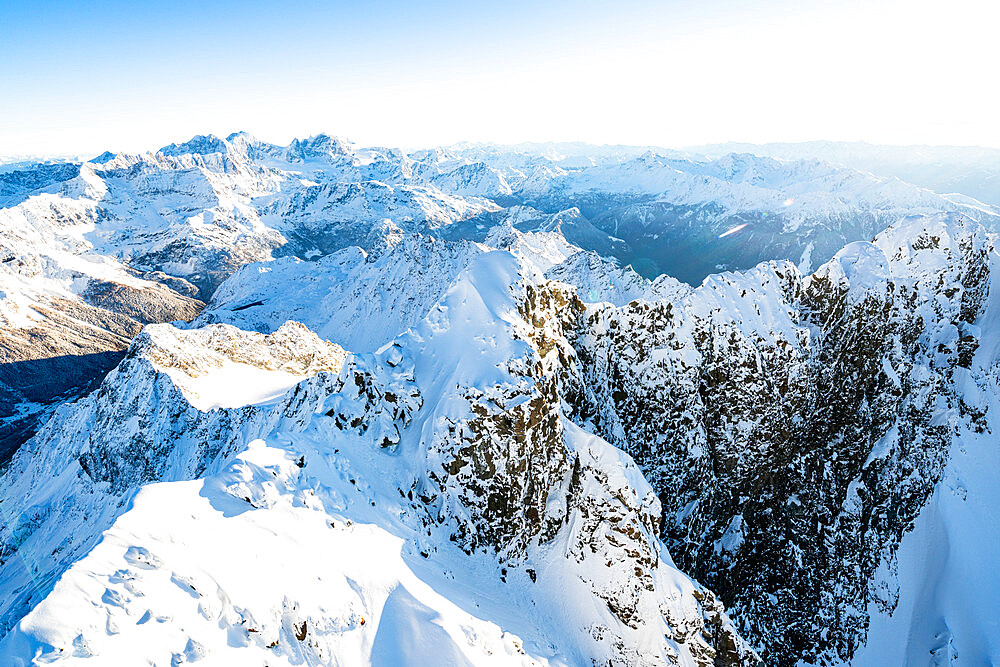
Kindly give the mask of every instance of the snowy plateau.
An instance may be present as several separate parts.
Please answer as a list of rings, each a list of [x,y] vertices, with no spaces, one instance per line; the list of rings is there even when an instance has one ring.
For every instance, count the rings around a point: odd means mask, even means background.
[[[106,153],[89,160],[20,160],[0,168],[0,665],[466,665],[750,667],[998,665],[1000,661],[1000,286],[998,158],[987,152],[829,144],[709,146],[687,151],[578,144],[467,144],[417,151],[364,147],[325,134],[279,146],[239,133],[196,138],[143,154]]]

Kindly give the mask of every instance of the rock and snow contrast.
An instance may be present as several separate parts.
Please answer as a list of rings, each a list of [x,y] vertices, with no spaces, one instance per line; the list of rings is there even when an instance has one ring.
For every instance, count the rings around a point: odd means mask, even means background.
[[[224,139],[208,135],[142,155],[106,154],[88,162],[42,163],[0,171],[0,437],[0,664],[413,665],[972,665],[1000,663],[997,488],[1000,376],[998,210],[971,197],[937,192],[806,155],[769,157],[559,144],[504,146],[469,144],[424,151],[364,148],[325,135],[276,147],[239,132]]]
[[[5,506],[20,495],[35,509],[4,533],[5,546],[19,541],[17,553],[3,564],[8,597],[3,618],[8,631],[0,653],[43,660],[101,657],[106,660],[181,661],[211,656],[228,664],[364,664],[427,664],[437,656],[447,664],[576,664],[593,659],[602,664],[753,664],[755,656],[735,632],[714,595],[677,570],[656,534],[660,511],[657,498],[629,457],[563,416],[544,328],[531,323],[541,318],[558,320],[554,301],[541,301],[511,254],[494,250],[473,261],[416,327],[378,351],[350,357],[297,324],[287,323],[270,336],[216,324],[190,331],[162,325],[147,328],[96,392],[70,407],[20,450],[7,474]]]

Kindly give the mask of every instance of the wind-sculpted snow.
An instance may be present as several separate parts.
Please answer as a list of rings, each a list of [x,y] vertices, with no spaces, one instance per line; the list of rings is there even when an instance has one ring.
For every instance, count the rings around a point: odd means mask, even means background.
[[[70,563],[84,555],[127,505],[142,483],[198,477],[218,458],[242,443],[244,434],[266,428],[265,421],[280,418],[279,408],[245,407],[201,411],[185,397],[202,398],[206,393],[205,378],[244,365],[263,373],[271,370],[271,382],[290,384],[323,370],[338,371],[345,355],[341,349],[322,342],[300,325],[289,325],[270,337],[240,331],[221,325],[196,331],[179,331],[164,325],[151,327],[136,339],[122,363],[106,377],[99,389],[77,403],[62,406],[51,421],[14,456],[0,484],[0,586],[5,591],[0,608],[0,630],[5,631],[52,589],[55,580]],[[299,392],[292,391],[280,408],[302,405]],[[333,380],[329,375],[320,373],[302,386]]]
[[[288,258],[247,266],[223,284],[196,323],[222,322],[265,333],[273,331],[290,319],[304,323],[325,338],[338,341],[354,352],[372,352],[421,320],[468,264],[488,249],[478,244],[462,241],[451,243],[420,235],[403,235],[381,253],[367,253],[358,247],[344,249],[311,262]]]
[[[995,539],[1000,490],[996,483],[996,471],[1000,466],[1000,454],[995,435],[1000,427],[1000,338],[997,326],[1000,313],[1000,286],[992,280],[980,315],[971,326],[978,344],[974,353],[966,357],[968,368],[959,367],[953,371],[964,411],[980,418],[958,424],[941,480],[900,544],[895,562],[877,573],[873,588],[883,591],[869,607],[872,618],[868,642],[855,656],[855,664],[988,664],[1000,662],[1000,620],[995,612],[1000,579],[994,565],[1000,558],[1000,541]],[[1000,256],[993,252],[988,259],[991,276],[1000,269]]]
[[[621,268],[616,261],[588,251],[579,251],[545,272],[546,278],[570,284],[576,287],[580,298],[588,303],[607,302],[620,307],[634,300],[659,301],[678,301],[691,292],[691,287],[665,274],[651,281],[641,276],[630,267]]]
[[[658,500],[629,457],[564,418],[556,358],[573,352],[566,342],[553,344],[559,323],[583,307],[564,287],[536,288],[521,263],[507,252],[490,252],[475,259],[416,327],[375,353],[348,357],[293,323],[266,337],[217,324],[203,329],[148,328],[96,393],[63,411],[18,454],[3,479],[5,524],[0,582],[8,592],[0,654],[13,660],[191,661],[350,664],[408,659],[446,664],[744,665],[756,663],[713,594],[676,570],[657,538]],[[248,406],[198,410],[213,375],[235,364],[254,365],[267,389],[290,373],[312,374],[278,397],[263,396]]]
[[[652,282],[608,259],[569,244],[562,236],[551,232],[520,232],[507,224],[491,228],[483,244],[460,240],[450,242],[418,234],[387,236],[386,246],[367,253],[359,247],[347,248],[311,262],[289,257],[244,267],[222,285],[194,324],[221,322],[264,333],[274,331],[287,320],[301,321],[326,339],[339,341],[354,351],[371,352],[420,321],[464,269],[492,246],[510,251],[541,279],[542,275],[575,286],[585,301],[607,301],[619,304],[638,299],[679,299],[691,289],[666,275]]]

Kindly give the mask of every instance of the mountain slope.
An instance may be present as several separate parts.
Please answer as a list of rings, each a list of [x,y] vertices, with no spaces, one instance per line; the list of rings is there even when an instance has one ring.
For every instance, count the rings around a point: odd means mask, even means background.
[[[196,323],[224,322],[246,329],[269,333],[290,319],[302,322],[325,338],[338,341],[356,352],[372,352],[421,320],[462,270],[488,248],[464,241],[451,243],[419,235],[401,235],[382,254],[366,253],[359,247],[347,248],[310,263],[292,257],[245,267],[223,284]]]
[[[58,401],[73,399],[116,364],[143,324],[193,318],[204,304],[191,296],[190,284],[154,272],[140,273],[96,251],[86,235],[93,230],[92,210],[78,202],[48,195],[32,197],[13,207],[0,209],[0,424],[0,465],[4,464],[16,448],[33,433],[38,423],[50,414]]]
[[[4,170],[0,185],[0,430],[19,449],[0,480],[0,654],[13,660],[116,660],[134,654],[157,663],[274,661],[287,664],[424,663],[437,657],[452,664],[753,664],[796,665],[995,661],[992,482],[997,357],[993,207],[816,160],[783,161],[744,154],[692,159],[681,154],[568,145],[506,147],[470,145],[427,151],[363,148],[323,135],[277,147],[239,133],[200,137],[145,155],[104,155],[82,164]],[[667,266],[698,288],[658,273]]]
[[[240,363],[312,374],[344,359],[300,326],[288,324],[270,338],[216,325],[203,329],[148,328],[98,392],[64,411],[18,454],[4,479],[4,511],[23,518],[0,533],[5,556],[0,581],[15,593],[3,611],[8,625],[33,608],[2,641],[0,655],[66,660],[139,654],[155,660],[246,660],[262,655],[275,662],[420,664],[431,653],[450,664],[520,661],[529,664],[752,664],[755,660],[731,627],[714,596],[675,569],[655,535],[659,504],[629,458],[562,417],[546,334],[560,316],[561,293],[535,289],[509,253],[492,252],[477,258],[415,329],[373,355],[350,356],[338,375],[319,373],[276,398],[203,412],[190,403],[213,399],[211,376],[220,352]],[[291,545],[312,554],[302,569],[279,566]],[[234,567],[263,541],[274,549]],[[122,429],[120,413],[136,415],[137,429]],[[267,571],[271,584],[261,585],[255,573]],[[350,556],[352,547],[380,558]],[[90,550],[105,526],[111,530]]]
[[[681,159],[650,153],[626,161],[536,174],[513,192],[517,202],[550,211],[578,207],[596,228],[627,245],[614,254],[651,278],[663,272],[695,285],[708,275],[722,270],[745,269],[767,259],[790,259],[807,271],[828,259],[845,243],[869,239],[897,219],[911,213],[958,212],[995,228],[999,219],[996,209],[966,197],[939,195],[892,178],[883,178],[813,160],[786,162],[750,155],[727,154],[714,159]]]
[[[948,461],[938,486],[915,520],[913,530],[902,538],[895,566],[877,574],[878,585],[888,591],[889,604],[871,604],[872,619],[868,643],[856,654],[856,664],[971,664],[1000,662],[1000,621],[995,612],[997,595],[1000,587],[993,565],[1000,556],[1000,541],[995,539],[1000,502],[995,476],[1000,460],[995,435],[998,431],[1000,360],[1000,340],[997,336],[997,319],[1000,314],[1000,285],[991,280],[989,294],[980,318],[975,322],[979,344],[968,370],[956,369],[956,377],[965,409],[984,416],[970,426],[961,424],[948,454]],[[990,275],[997,275],[1000,264],[995,253],[990,256]]]
[[[867,635],[869,602],[893,607],[893,594],[875,584],[877,570],[894,567],[895,550],[942,477],[957,429],[982,428],[983,409],[966,402],[956,378],[968,377],[981,334],[974,324],[983,314],[993,255],[992,240],[981,228],[957,217],[905,219],[869,244],[851,244],[811,276],[804,277],[789,263],[763,264],[752,272],[712,277],[680,303],[632,304],[622,308],[593,306],[567,334],[574,337],[585,380],[574,417],[634,456],[659,494],[665,509],[664,536],[679,564],[707,582],[733,606],[733,618],[771,664],[793,665],[800,661],[848,660]],[[985,382],[990,366],[976,370]]]
[[[942,193],[961,193],[996,206],[1000,204],[1000,149],[971,146],[900,146],[874,145],[863,142],[816,142],[757,144],[727,144],[712,146],[692,147],[690,151],[704,155],[716,155],[734,152],[744,152],[787,160],[816,159],[888,177],[893,177]]]

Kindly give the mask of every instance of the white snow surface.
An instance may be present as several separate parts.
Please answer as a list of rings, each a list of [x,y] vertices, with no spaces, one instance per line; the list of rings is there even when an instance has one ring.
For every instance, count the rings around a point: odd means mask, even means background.
[[[320,340],[295,322],[287,322],[270,336],[245,332],[223,324],[216,324],[201,330],[179,330],[170,325],[150,325],[143,332],[139,345],[152,350],[149,354],[153,367],[167,375],[192,406],[205,413],[215,408],[230,408],[267,403],[286,393],[290,388],[321,370],[339,371],[347,354],[341,347]],[[175,350],[165,355],[161,350]]]
[[[2,507],[18,506],[24,556],[0,568],[0,585],[44,594],[0,642],[0,655],[12,664],[159,664],[492,665],[574,665],[606,662],[624,648],[629,664],[695,666],[706,591],[677,570],[653,534],[635,538],[655,555],[650,588],[635,588],[642,621],[633,628],[617,618],[594,592],[631,590],[630,569],[604,563],[621,557],[617,545],[591,556],[574,548],[585,519],[571,513],[552,541],[531,544],[523,558],[502,569],[488,552],[466,553],[448,538],[447,524],[426,523],[419,505],[405,497],[436,464],[443,424],[469,414],[462,387],[507,387],[518,392],[535,391],[510,370],[536,353],[517,333],[528,329],[515,301],[530,272],[510,253],[493,251],[478,256],[414,328],[375,354],[349,358],[340,377],[360,389],[385,376],[395,391],[392,404],[419,408],[392,448],[377,446],[391,422],[365,433],[342,428],[327,416],[363,399],[345,389],[330,396],[331,374],[343,361],[342,353],[296,324],[286,324],[272,336],[243,332],[224,324],[182,331],[166,324],[148,327],[102,390],[63,410],[43,435],[44,453],[22,448],[7,474]],[[159,481],[120,490],[87,480],[97,471],[80,467],[91,447],[113,447],[103,453],[132,470],[127,436],[120,446],[88,435],[103,428],[132,428],[102,421],[110,399],[151,406],[145,429],[168,448]],[[629,456],[560,417],[564,447],[581,464],[582,494],[597,503],[626,503],[620,510],[629,518],[638,510],[659,513],[655,496]],[[233,381],[232,364],[256,365],[260,374],[256,393],[231,395],[228,409],[215,408],[216,372]],[[290,373],[312,376],[265,405],[236,407],[237,395],[254,402],[284,383]],[[197,445],[202,422],[227,432],[221,451]],[[460,496],[446,497],[443,507],[468,521]],[[550,505],[559,512],[567,489],[554,488]],[[53,556],[62,548],[70,548],[69,562]],[[419,388],[419,402],[407,397],[407,387]],[[369,368],[370,380],[356,379]]]
[[[355,352],[372,352],[421,320],[458,275],[476,257],[489,249],[484,246],[467,241],[447,242],[422,235],[406,235],[380,256],[370,255],[357,247],[346,248],[312,262],[288,258],[246,266],[223,284],[196,323],[225,322],[246,329],[269,333],[288,320],[300,321],[325,338],[336,341]]]
[[[586,303],[605,302],[620,306],[635,300],[660,301],[678,301],[691,292],[690,286],[664,274],[651,281],[639,275],[630,266],[622,268],[615,261],[588,251],[579,251],[545,272],[545,278],[567,283],[576,287],[578,296]]]
[[[0,487],[0,526],[23,545],[15,557],[0,561],[0,620],[17,622],[0,642],[0,658],[19,663],[170,664],[581,664],[610,656],[610,639],[596,639],[598,627],[640,649],[635,661],[695,663],[657,610],[693,628],[705,612],[692,594],[701,587],[676,570],[660,544],[654,592],[641,599],[647,624],[631,629],[612,616],[593,589],[629,585],[626,576],[593,562],[567,563],[572,530],[529,554],[522,569],[511,568],[503,581],[494,559],[464,553],[436,526],[429,532],[403,493],[437,461],[428,446],[442,425],[467,415],[468,403],[457,388],[522,385],[508,365],[532,355],[512,293],[523,283],[547,278],[574,285],[584,302],[622,305],[634,300],[670,300],[687,313],[729,320],[760,339],[796,340],[796,325],[774,296],[793,264],[773,261],[744,272],[710,276],[695,291],[665,275],[652,282],[611,260],[575,247],[556,231],[519,232],[510,225],[532,209],[518,207],[480,243],[435,239],[430,233],[502,209],[493,199],[612,193],[687,206],[717,206],[728,213],[781,211],[792,229],[819,217],[876,209],[900,215],[962,211],[994,222],[997,209],[964,195],[942,194],[901,181],[776,149],[774,159],[726,151],[708,159],[659,150],[572,145],[466,145],[410,153],[379,147],[361,148],[323,134],[279,148],[240,132],[226,138],[200,137],[144,155],[105,155],[84,163],[72,179],[0,192],[0,326],[31,327],[40,317],[34,306],[46,298],[78,299],[92,281],[150,287],[136,272],[158,270],[218,289],[194,329],[150,325],[133,345],[133,364],[112,372],[101,391],[61,410],[11,464]],[[1000,290],[994,283],[972,370],[956,369],[967,403],[986,413],[987,431],[957,434],[944,478],[899,548],[897,567],[871,584],[900,592],[895,610],[873,606],[869,640],[852,665],[1000,664],[998,489]],[[334,377],[346,363],[381,369],[395,384],[418,386],[423,406],[392,448],[381,449],[376,439],[335,428],[323,417]],[[892,227],[872,242],[851,243],[817,271],[860,294],[893,279],[901,282],[938,269],[922,243],[953,243],[939,217],[927,216]],[[87,482],[82,460],[110,434],[99,430],[103,413],[148,402],[164,469],[121,490]],[[562,419],[565,448],[608,475],[606,485],[640,505],[653,493],[627,455]],[[141,430],[136,415],[116,425],[122,439]],[[291,240],[309,261],[274,254]],[[740,544],[739,524],[726,533],[726,549]],[[123,460],[140,454],[115,440]],[[403,358],[412,370],[392,371]]]

